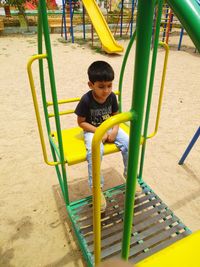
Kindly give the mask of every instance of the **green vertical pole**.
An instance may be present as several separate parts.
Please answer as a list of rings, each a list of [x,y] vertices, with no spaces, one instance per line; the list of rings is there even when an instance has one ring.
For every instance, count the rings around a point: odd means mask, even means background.
[[[124,227],[123,229],[122,252],[122,259],[128,260],[129,255],[130,241],[132,229],[133,216],[134,208],[134,199],[137,176],[139,154],[141,133],[142,127],[144,108],[145,100],[149,61],[151,41],[152,30],[153,16],[154,6],[155,0],[138,0],[138,12],[136,30],[137,37],[135,62],[134,81],[133,89],[132,108],[136,113],[137,119],[134,123],[131,120],[130,131],[129,152],[127,181],[125,199]]]
[[[48,135],[50,135],[51,131],[51,129],[48,115],[47,104],[45,89],[44,73],[43,60],[41,59],[40,58],[39,63],[40,82],[42,96],[43,106],[44,111],[45,119],[47,130]],[[40,2],[38,5],[38,26],[37,30],[38,34],[38,54],[42,54],[43,50],[42,39],[43,30],[42,32],[42,14],[40,8]],[[63,195],[65,194],[64,191],[63,181],[61,175],[58,164],[55,167],[57,175],[59,182]],[[50,142],[50,146],[54,162],[55,161],[58,161],[57,160],[54,148],[53,148],[51,143]]]
[[[40,12],[41,10],[43,28],[45,44],[47,53],[47,58],[49,74],[50,79],[51,91],[53,102],[53,106],[55,117],[56,128],[58,136],[58,141],[60,153],[61,167],[63,177],[64,189],[64,196],[65,202],[68,206],[69,202],[69,199],[67,183],[67,179],[65,166],[64,155],[62,139],[60,123],[59,115],[58,102],[57,97],[55,80],[54,73],[53,64],[51,47],[50,40],[48,23],[46,5],[46,1],[44,0],[40,0]]]
[[[45,87],[44,74],[43,59],[39,59],[39,64],[40,82],[42,96],[43,106],[45,118],[46,125],[48,134],[50,134],[51,129],[50,126],[48,115],[47,107],[46,102],[47,104],[46,98]],[[41,12],[40,3],[38,5],[38,24],[37,28],[38,42],[38,54],[42,54],[43,53],[42,36],[42,16]]]
[[[141,159],[140,164],[139,175],[139,179],[142,179],[142,175],[144,163],[145,150],[146,146],[146,141],[148,126],[149,121],[150,111],[152,96],[154,80],[156,65],[157,54],[158,46],[159,39],[160,27],[162,12],[163,0],[160,0],[158,4],[158,12],[156,24],[156,29],[155,36],[153,53],[152,60],[151,69],[149,86],[148,93],[147,101],[146,114],[145,119],[143,137],[144,135],[144,142],[142,146]]]

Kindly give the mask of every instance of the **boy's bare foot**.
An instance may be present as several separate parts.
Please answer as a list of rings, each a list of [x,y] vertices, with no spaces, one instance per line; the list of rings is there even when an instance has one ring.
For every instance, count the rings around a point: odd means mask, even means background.
[[[136,182],[136,192],[137,194],[141,194],[142,193],[142,189],[140,185],[139,186],[138,182]]]
[[[136,185],[136,192],[137,194],[141,194],[142,193],[142,189],[137,180]],[[127,173],[124,173],[123,176],[126,181],[127,178]]]
[[[102,213],[105,212],[107,205],[105,197],[102,191],[101,192],[101,211]]]

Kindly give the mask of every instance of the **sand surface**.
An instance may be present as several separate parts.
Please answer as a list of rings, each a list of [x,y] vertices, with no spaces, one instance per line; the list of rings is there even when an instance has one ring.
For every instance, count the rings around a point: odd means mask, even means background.
[[[36,36],[1,36],[0,41],[0,69],[1,73],[0,90],[1,111],[0,116],[0,134],[1,138],[0,155],[0,267],[41,267],[84,266],[84,262],[74,236],[70,222],[56,193],[58,182],[54,167],[47,166],[43,161],[41,148],[26,68],[28,58],[37,52],[37,45]],[[160,124],[158,134],[148,142],[145,160],[144,179],[185,224],[193,231],[200,229],[200,141],[199,139],[182,167],[177,164],[186,147],[199,126],[200,104],[200,56],[196,53],[190,40],[185,37],[183,50],[178,52],[174,46],[171,50],[169,60]],[[88,65],[95,60],[106,60],[113,66],[116,76],[114,83],[114,90],[118,87],[119,74],[123,56],[112,56],[97,53],[86,45],[71,44],[67,45],[58,41],[60,35],[51,35],[56,81],[59,99],[81,96],[87,89],[87,77],[86,73]],[[90,192],[87,185],[87,166],[85,162],[68,168],[70,195],[72,200],[87,196]],[[102,165],[102,171],[105,177],[105,188],[121,183],[123,170],[121,155],[118,153],[104,158]],[[132,80],[134,53],[132,52],[127,64],[123,87],[123,104],[124,110],[129,110],[132,96]],[[153,132],[156,110],[156,106],[164,55],[163,49],[159,50],[149,131]],[[76,118],[73,114],[68,120],[62,119],[62,128],[76,125]],[[37,63],[33,67],[35,83],[38,92],[39,83]],[[121,41],[122,46],[127,47],[127,41]],[[174,44],[179,43],[174,38]]]

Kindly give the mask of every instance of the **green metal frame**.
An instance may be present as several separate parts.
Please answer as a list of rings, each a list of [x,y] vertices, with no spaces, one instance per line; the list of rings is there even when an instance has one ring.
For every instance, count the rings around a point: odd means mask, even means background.
[[[139,159],[140,143],[140,139],[142,130],[142,124],[143,120],[144,108],[146,96],[146,89],[148,73],[149,60],[150,54],[151,38],[151,34],[153,22],[153,12],[155,4],[155,1],[148,1],[142,0],[138,2],[138,10],[136,26],[137,38],[136,47],[135,62],[134,79],[132,101],[132,110],[134,110],[137,115],[137,120],[133,123],[131,120],[130,127],[130,136],[134,136],[134,138],[130,138],[129,145],[129,151],[128,168],[125,199],[124,226],[122,244],[122,258],[128,261],[130,242],[131,232],[134,210],[134,200],[137,175]]]
[[[61,166],[56,165],[55,167],[59,182],[62,189],[63,196],[65,200],[66,205],[69,205],[69,196],[67,182],[67,176],[65,163],[64,159],[64,155],[60,123],[58,102],[56,90],[56,86],[54,74],[52,55],[50,39],[49,33],[48,20],[47,16],[46,3],[45,1],[41,0],[38,7],[38,54],[42,54],[42,41],[43,43],[42,37],[44,34],[45,45],[47,56],[47,61],[49,73],[51,91],[53,102],[53,108],[55,116],[55,120],[56,130],[58,135],[59,157],[60,155],[59,161]],[[51,129],[48,115],[46,95],[45,90],[44,76],[43,63],[41,59],[39,62],[40,80],[40,84],[41,88],[43,105],[48,136],[50,137],[51,133]],[[51,141],[50,143],[52,155],[55,162],[57,159],[56,154],[53,146]]]
[[[124,223],[121,255],[123,259],[128,260],[130,243],[131,230],[133,221],[136,180],[139,178],[139,183],[143,186],[147,186],[142,177],[146,144],[147,133],[150,111],[154,79],[156,64],[157,54],[160,23],[162,11],[163,0],[139,0],[138,5],[138,10],[136,30],[131,39],[124,57],[121,72],[119,84],[119,107],[122,112],[122,86],[124,73],[127,60],[135,38],[137,39],[136,46],[135,63],[132,102],[130,113],[130,135],[135,137],[130,139],[129,148],[128,171],[125,198]],[[92,266],[100,261],[100,253],[94,257],[88,252],[87,245],[84,239],[76,225],[73,212],[77,208],[79,208],[87,203],[92,197],[85,198],[77,201],[71,202],[69,200],[66,165],[64,157],[63,144],[61,130],[60,115],[56,89],[50,39],[46,6],[45,0],[39,0],[38,13],[38,45],[40,81],[41,92],[47,132],[49,139],[54,164],[62,192],[66,207],[80,246],[84,256],[87,262],[88,266]],[[158,12],[154,42],[153,55],[151,65],[149,85],[147,84],[148,70],[150,62],[151,38],[153,22],[154,7],[158,7]],[[47,102],[45,88],[44,73],[43,58],[46,58],[48,67],[51,91],[52,99],[52,103]],[[51,136],[51,132],[50,117],[54,117],[58,139],[58,145],[59,149],[56,148]],[[48,106],[53,105],[54,114],[51,116],[48,113]],[[140,139],[143,134],[145,142],[144,143],[140,152]],[[121,186],[107,190],[107,193],[111,193]],[[42,56],[43,52],[43,36],[45,47],[45,56]],[[144,104],[147,96],[147,105]],[[194,24],[192,22],[192,28],[195,28]],[[199,49],[199,43],[195,40]],[[169,0],[170,4],[174,1]],[[193,35],[198,36],[199,33]],[[148,94],[146,89],[148,86]]]
[[[156,66],[157,53],[159,40],[160,27],[162,14],[163,0],[160,0],[158,3],[158,8],[156,24],[155,38],[154,40],[153,53],[151,66],[150,79],[148,93],[146,109],[146,113],[145,117],[144,128],[143,132],[144,142],[142,146],[141,157],[140,161],[139,178],[141,181],[142,177],[142,173],[143,169],[145,152],[146,144],[147,133],[148,129],[148,125],[150,114],[151,103],[153,90],[154,79]]]
[[[134,124],[131,121],[130,130],[130,135],[134,134],[134,138],[130,139],[130,154],[128,166],[127,190],[126,194],[125,215],[124,232],[122,248],[122,257],[126,260],[128,256],[129,238],[130,230],[132,222],[133,204],[130,208],[130,198],[132,204],[134,201],[136,179],[130,179],[130,173],[134,173],[134,176],[137,177],[137,169],[139,157],[140,140],[142,125],[147,77],[148,65],[150,49],[151,37],[152,20],[155,1],[151,1],[147,4],[144,0],[141,0],[138,5],[137,38],[135,67],[134,86],[133,90],[135,96],[132,100],[132,113],[133,109],[137,115],[137,119]],[[58,143],[59,151],[57,151],[51,137],[51,129],[48,111],[48,103],[46,97],[44,77],[44,71],[43,60],[39,59],[40,82],[45,119],[47,131],[49,138],[52,155],[55,162],[58,160],[61,166],[55,165],[57,175],[68,213],[76,234],[81,248],[89,266],[93,266],[92,262],[94,259],[87,252],[87,248],[83,238],[74,224],[72,213],[73,208],[81,205],[87,201],[87,198],[79,201],[70,203],[69,198],[67,182],[67,175],[65,163],[59,115],[59,110],[54,73],[51,46],[49,32],[48,21],[45,1],[40,0],[38,8],[38,54],[43,54],[43,36],[44,38],[45,48],[47,56],[46,58],[48,67],[54,114],[56,129],[58,136]],[[120,112],[122,109],[122,102],[121,98],[122,94],[121,90],[125,66],[133,43],[136,35],[136,31],[132,37],[125,55],[119,82],[120,86],[119,102]],[[157,50],[157,45],[154,49],[156,56]],[[144,29],[143,25],[147,25],[148,27]],[[139,59],[142,55],[143,60]],[[155,62],[151,64],[155,66]],[[129,198],[129,206],[127,203]],[[142,39],[145,35],[145,40]],[[140,90],[137,89],[139,85]]]

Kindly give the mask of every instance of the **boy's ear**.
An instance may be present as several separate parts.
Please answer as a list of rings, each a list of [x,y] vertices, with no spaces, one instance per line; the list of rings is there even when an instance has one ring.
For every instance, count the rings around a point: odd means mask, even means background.
[[[88,81],[88,85],[90,89],[93,89],[93,83],[90,81]]]

